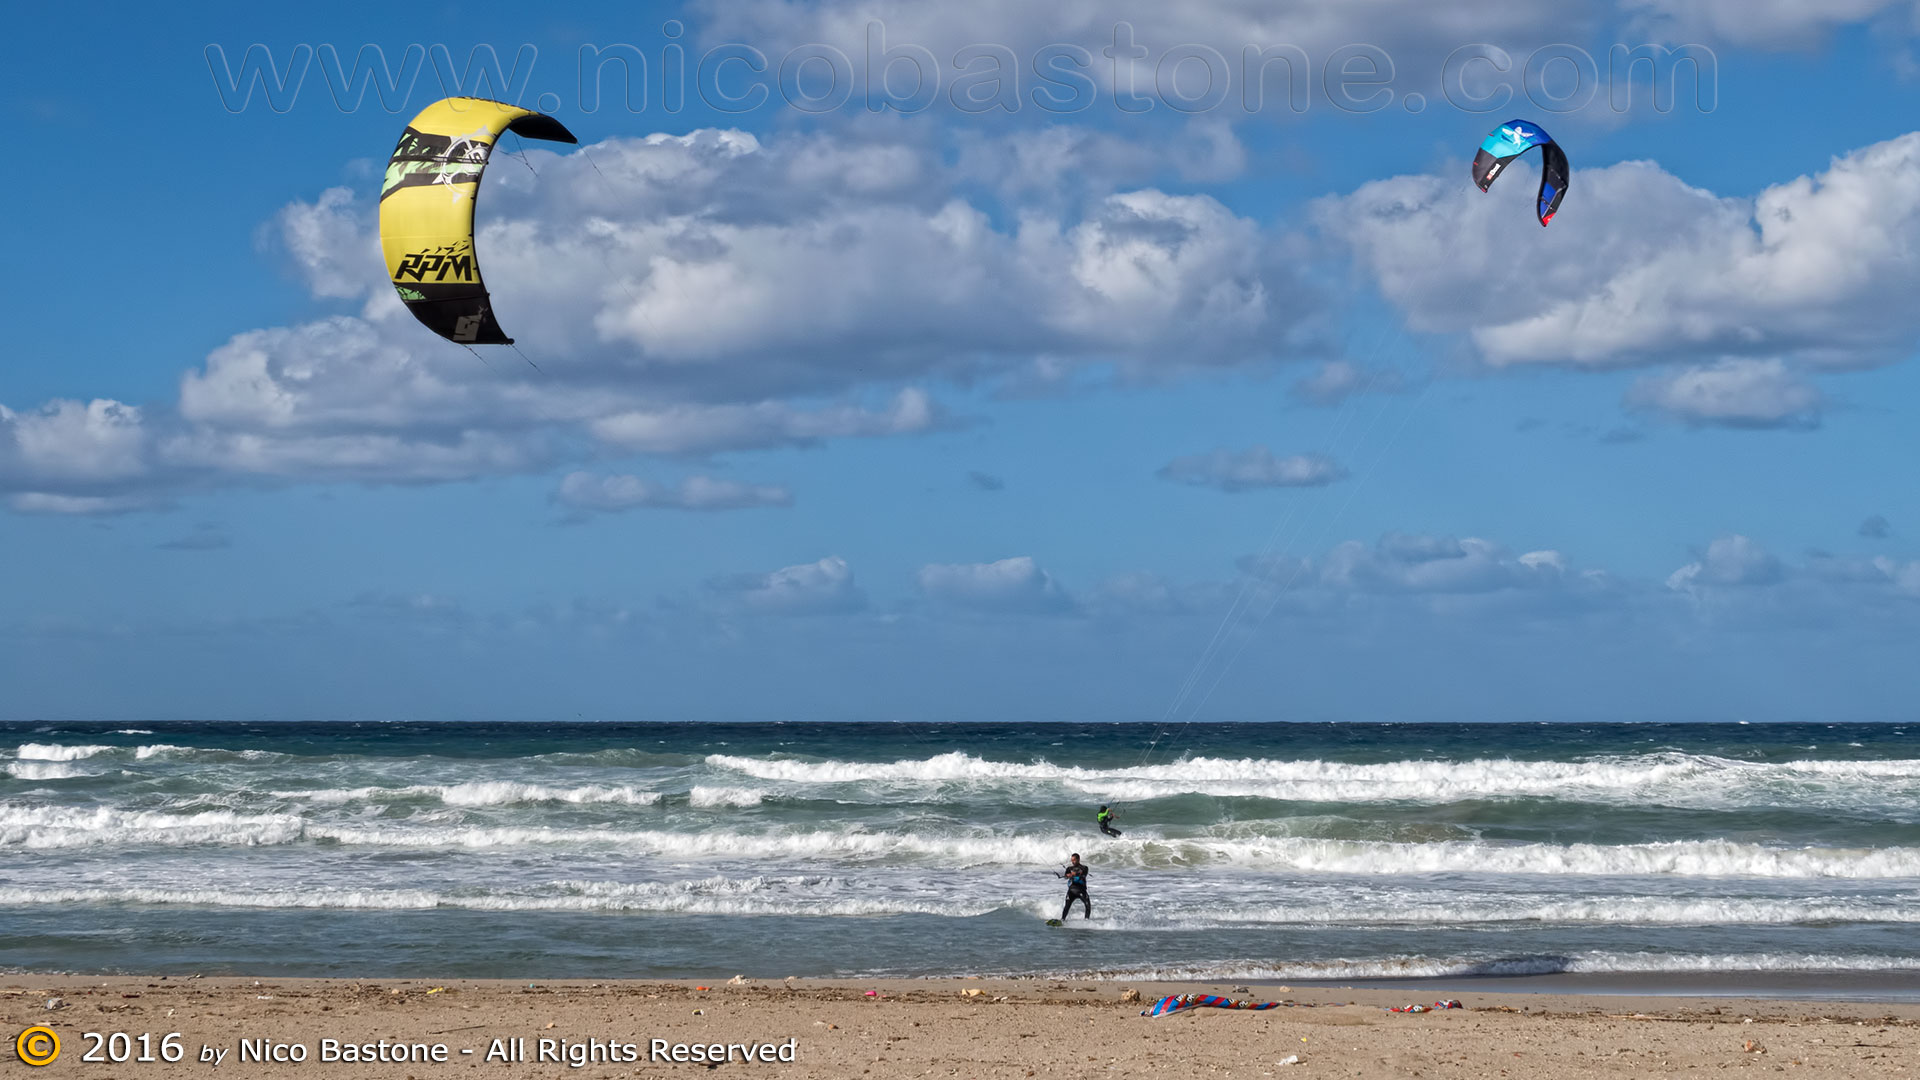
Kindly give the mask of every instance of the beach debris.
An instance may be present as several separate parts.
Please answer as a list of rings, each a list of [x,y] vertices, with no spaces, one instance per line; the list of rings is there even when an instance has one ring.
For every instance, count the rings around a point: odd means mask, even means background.
[[[556,1022],[548,1022],[544,1027],[544,1029],[552,1029],[556,1027]]]
[[[1136,1003],[1141,1000],[1141,996],[1138,990],[1133,988],[1123,988],[1120,995],[1120,1000],[1124,1003]]]
[[[446,992],[447,987],[434,987],[425,992],[429,995]]]
[[[1744,1041],[1743,1046],[1743,1052],[1757,1054],[1766,1053],[1764,1046],[1757,1041],[1749,1039]]]
[[[696,986],[693,988],[697,991],[707,991],[711,989],[710,987],[706,986]]]
[[[1463,1008],[1459,1001],[1450,998],[1427,1005],[1419,1004],[1397,1007],[1390,1007],[1388,1011],[1400,1013],[1423,1013],[1431,1011],[1439,1011]]]
[[[52,997],[47,1000],[45,1007],[48,1010],[56,1010],[65,1006],[64,999],[59,997]]]
[[[1300,1060],[1299,1055],[1295,1054],[1275,1062],[1276,1065],[1285,1066],[1299,1064]]]
[[[816,1026],[824,1027],[830,1030],[837,1029],[837,1025],[825,1021],[817,1020],[814,1022]]]
[[[1292,992],[1291,987],[1282,985],[1276,989],[1280,993],[1288,993]]]
[[[1247,986],[1237,986],[1232,988],[1232,993],[1252,993],[1251,988]]]
[[[869,990],[864,993],[865,998],[878,998],[879,994],[877,990]]]
[[[972,998],[984,996],[986,992],[978,988],[966,988],[959,991],[963,997]]]
[[[747,985],[753,981],[741,973],[728,980],[728,985]]]

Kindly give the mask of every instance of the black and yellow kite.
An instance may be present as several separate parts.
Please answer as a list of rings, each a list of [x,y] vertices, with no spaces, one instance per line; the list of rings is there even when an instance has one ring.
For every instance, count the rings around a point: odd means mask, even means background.
[[[390,280],[413,315],[435,333],[460,344],[513,344],[499,327],[477,264],[474,247],[474,203],[492,148],[505,130],[526,138],[576,144],[577,138],[552,116],[485,99],[457,97],[440,100],[420,112],[405,129],[389,162],[380,196],[380,235]]]

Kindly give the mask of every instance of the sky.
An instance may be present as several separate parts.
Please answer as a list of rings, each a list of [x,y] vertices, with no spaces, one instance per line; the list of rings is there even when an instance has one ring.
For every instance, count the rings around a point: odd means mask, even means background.
[[[1920,614],[1919,400],[1920,5],[1904,0],[1400,0],[1077,4],[747,0],[743,3],[389,6],[373,12],[225,3],[84,22],[47,7],[20,15],[21,54],[0,75],[15,109],[3,282],[12,333],[0,385],[0,719],[711,720],[1914,720]],[[580,146],[502,139],[477,199],[476,245],[499,318],[520,349],[456,347],[413,321],[384,277],[376,227],[379,176],[405,121],[436,99],[465,92],[553,113]],[[1549,129],[1572,161],[1570,193],[1548,229],[1536,222],[1537,152],[1479,192],[1467,168],[1487,132],[1516,118]]]

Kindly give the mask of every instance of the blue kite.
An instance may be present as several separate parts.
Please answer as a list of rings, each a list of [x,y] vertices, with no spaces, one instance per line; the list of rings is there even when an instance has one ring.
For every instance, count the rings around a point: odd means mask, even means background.
[[[1541,224],[1546,226],[1557,212],[1569,186],[1570,168],[1567,157],[1557,142],[1539,125],[1520,120],[1514,120],[1492,131],[1483,142],[1473,162],[1472,171],[1475,182],[1483,193],[1488,191],[1494,181],[1509,164],[1535,146],[1541,147],[1542,173],[1537,205],[1537,214]]]

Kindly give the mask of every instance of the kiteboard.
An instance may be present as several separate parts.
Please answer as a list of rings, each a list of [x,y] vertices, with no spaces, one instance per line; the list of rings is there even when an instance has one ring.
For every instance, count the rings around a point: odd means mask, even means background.
[[[1063,921],[1059,919],[1048,919],[1045,924],[1050,927],[1060,927],[1065,925]]]

